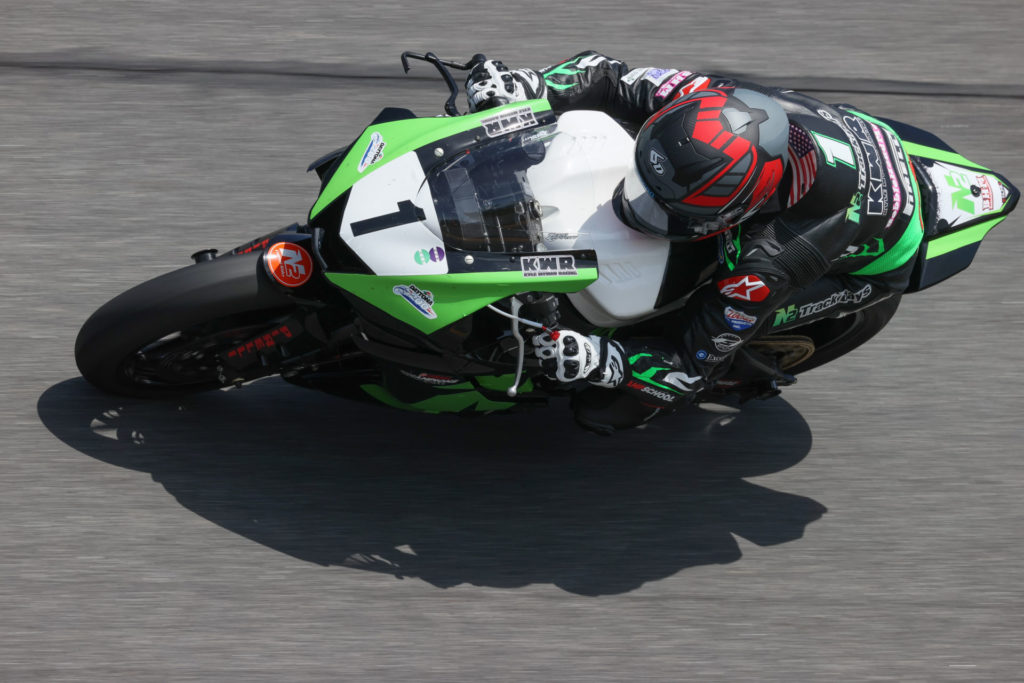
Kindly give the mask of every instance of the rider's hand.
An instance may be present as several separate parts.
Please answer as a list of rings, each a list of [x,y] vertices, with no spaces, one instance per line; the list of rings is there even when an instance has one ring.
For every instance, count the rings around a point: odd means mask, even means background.
[[[541,97],[545,90],[544,84],[537,72],[527,69],[511,71],[500,61],[486,60],[476,64],[469,73],[466,83],[467,96],[470,110],[474,112],[488,109],[505,104]]]
[[[621,344],[602,337],[582,335],[567,329],[534,336],[532,340],[535,352],[548,376],[563,382],[574,382],[580,380],[586,380],[596,385],[609,388],[617,387],[623,380],[625,363]]]

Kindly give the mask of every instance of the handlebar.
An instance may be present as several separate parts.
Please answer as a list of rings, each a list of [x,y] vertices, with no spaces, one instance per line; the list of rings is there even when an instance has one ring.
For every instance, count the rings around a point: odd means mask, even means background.
[[[449,60],[443,60],[431,51],[423,55],[407,51],[402,53],[401,60],[405,73],[410,71],[409,59],[414,59],[434,64],[443,77],[451,92],[444,106],[446,112],[451,116],[457,116],[461,115],[456,105],[456,99],[459,92],[458,86],[448,68],[466,71],[487,60],[484,54],[477,53],[465,64]]]

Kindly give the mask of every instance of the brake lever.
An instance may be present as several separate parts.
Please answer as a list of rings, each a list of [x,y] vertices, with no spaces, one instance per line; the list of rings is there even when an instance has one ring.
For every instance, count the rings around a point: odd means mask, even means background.
[[[461,115],[457,108],[456,101],[459,91],[458,85],[447,68],[452,68],[465,71],[470,69],[487,59],[483,54],[475,54],[472,59],[464,64],[448,60],[441,60],[434,52],[429,52],[424,55],[406,51],[401,54],[401,61],[406,74],[410,71],[409,59],[415,59],[433,64],[441,74],[449,88],[451,93],[444,106],[446,113],[453,117]]]

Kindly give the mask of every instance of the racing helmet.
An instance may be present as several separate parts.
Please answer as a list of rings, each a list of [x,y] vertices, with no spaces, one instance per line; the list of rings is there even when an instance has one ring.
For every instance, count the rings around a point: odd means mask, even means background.
[[[629,225],[647,234],[679,241],[700,240],[738,224],[758,211],[776,190],[786,166],[789,125],[784,109],[768,96],[745,88],[722,87],[698,91],[685,96],[654,114],[644,123],[637,136],[633,163],[616,194],[620,217]]]

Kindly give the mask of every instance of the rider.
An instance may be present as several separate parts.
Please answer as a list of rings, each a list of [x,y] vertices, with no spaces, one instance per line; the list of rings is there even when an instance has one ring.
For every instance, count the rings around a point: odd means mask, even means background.
[[[663,340],[612,340],[565,330],[533,338],[537,353],[550,376],[565,382],[582,381],[619,391],[583,391],[575,409],[578,422],[601,433],[636,426],[691,399],[723,377],[744,345],[762,331],[779,332],[826,317],[837,317],[866,307],[906,290],[923,230],[916,207],[921,200],[909,162],[895,134],[883,123],[843,105],[831,105],[799,93],[716,76],[663,68],[628,68],[624,63],[589,50],[553,67],[512,71],[494,59],[477,63],[466,81],[472,111],[530,99],[547,98],[556,114],[577,108],[603,111],[637,134],[633,162],[612,201],[623,222],[644,233],[683,243],[717,238],[718,265],[710,281],[695,291]],[[779,371],[776,376],[782,384],[793,379]]]

